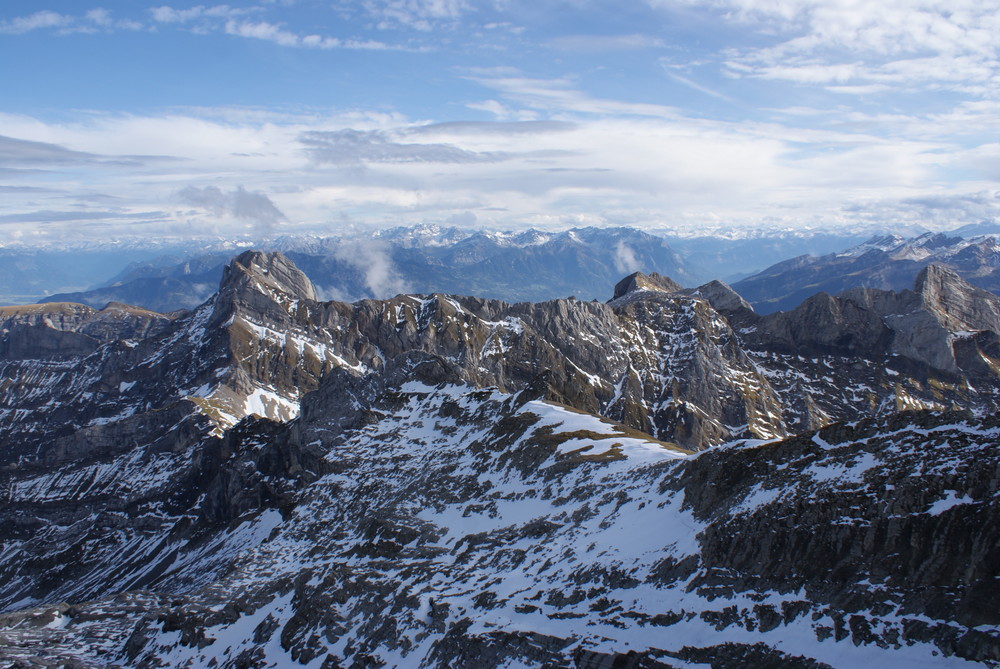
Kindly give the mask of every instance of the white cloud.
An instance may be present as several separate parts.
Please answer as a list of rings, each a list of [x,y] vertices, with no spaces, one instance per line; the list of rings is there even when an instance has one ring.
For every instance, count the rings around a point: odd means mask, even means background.
[[[614,261],[616,270],[622,274],[627,274],[642,270],[642,265],[636,256],[634,250],[621,239],[615,248]]]
[[[363,273],[365,283],[375,298],[385,298],[412,291],[410,284],[403,279],[389,255],[387,245],[376,240],[355,239],[338,246],[334,254],[337,259]]]
[[[712,88],[699,83],[678,73],[674,67],[661,60],[661,65],[663,65],[666,73],[670,78],[692,89],[715,98],[724,100],[728,102],[735,102],[732,98]]]
[[[538,113],[531,110],[513,109],[494,99],[484,100],[484,101],[468,103],[465,106],[470,109],[487,112],[502,120],[514,119],[521,120],[533,120],[538,118]]]
[[[302,40],[299,36],[283,29],[278,25],[266,22],[238,22],[230,19],[225,26],[225,33],[232,35],[270,41],[282,46],[302,46]]]
[[[391,134],[378,130],[361,131],[353,129],[334,131],[311,131],[303,134],[300,139],[311,159],[318,163],[337,164],[382,163],[462,163],[493,162],[505,160],[509,157],[503,153],[471,151],[452,144],[403,142],[395,141]]]
[[[509,100],[523,107],[550,112],[571,112],[614,116],[618,115],[675,118],[680,115],[675,108],[656,104],[628,102],[618,100],[593,97],[579,90],[569,78],[539,79],[520,76],[491,76],[473,75],[468,78],[482,85],[496,90]]]
[[[0,34],[22,34],[40,29],[64,27],[73,22],[73,17],[64,15],[48,10],[43,10],[30,15],[0,22]]]
[[[63,15],[49,10],[40,11],[28,16],[16,18],[6,21],[0,22],[0,34],[21,34],[44,29],[56,29],[56,33],[62,35],[81,33],[88,33],[109,32],[117,29],[134,31],[144,29],[143,25],[139,22],[127,19],[123,20],[115,20],[109,10],[98,8],[86,11],[82,16]]]
[[[788,119],[826,119],[827,129],[811,129],[788,123],[721,122],[679,115],[612,115],[603,105],[561,81],[558,96],[544,99],[546,116],[564,121],[427,123],[392,114],[356,113],[337,115],[233,109],[188,110],[164,116],[89,115],[71,123],[51,123],[28,117],[0,114],[0,124],[10,136],[0,144],[0,168],[6,169],[5,212],[14,217],[0,232],[0,242],[18,232],[87,236],[99,222],[103,234],[133,234],[136,220],[151,233],[262,235],[279,223],[283,232],[322,231],[345,217],[366,226],[397,225],[475,216],[476,225],[510,227],[614,223],[654,227],[670,225],[884,225],[926,217],[929,225],[962,224],[1000,215],[997,199],[966,199],[995,189],[998,151],[994,142],[979,140],[970,128],[1000,129],[997,103],[971,103],[931,117],[791,108]],[[128,154],[167,155],[174,159],[122,160]],[[497,101],[516,109],[520,87]],[[114,209],[90,201],[95,192],[113,198]],[[391,274],[374,275],[372,285],[392,286]],[[621,267],[631,267],[627,248],[619,250]],[[96,219],[94,206],[117,214]],[[956,203],[948,214],[939,204]]]
[[[267,195],[261,192],[248,192],[242,185],[233,191],[225,192],[214,186],[204,187],[188,186],[178,192],[177,196],[182,202],[208,210],[217,217],[226,216],[254,223],[256,235],[263,236],[270,234],[279,222],[286,220],[285,215],[278,209]]]
[[[438,23],[454,21],[473,8],[464,0],[364,0],[362,4],[365,10],[373,17],[379,21],[379,27],[384,29],[400,26],[405,26],[424,31],[431,31]]]
[[[384,50],[408,50],[408,48],[392,46],[385,43],[373,40],[342,39],[314,34],[302,35],[287,30],[280,25],[263,21],[258,22],[229,20],[225,24],[224,29],[225,33],[230,35],[272,42],[280,46],[321,49]]]
[[[194,7],[185,9],[178,9],[168,6],[160,6],[149,10],[154,21],[161,23],[187,23],[198,19],[209,18],[231,18],[246,14],[253,10],[238,8],[234,8],[227,5],[218,5],[210,7],[199,5]]]
[[[755,30],[759,41],[771,42],[765,47],[731,49],[727,62],[732,74],[811,84],[836,84],[839,92],[872,93],[872,84],[889,87],[932,84],[947,89],[994,96],[1000,76],[1000,0],[880,0],[876,2],[857,2],[853,0],[711,0],[649,0],[650,4],[669,9],[694,5],[719,10],[723,19]]]

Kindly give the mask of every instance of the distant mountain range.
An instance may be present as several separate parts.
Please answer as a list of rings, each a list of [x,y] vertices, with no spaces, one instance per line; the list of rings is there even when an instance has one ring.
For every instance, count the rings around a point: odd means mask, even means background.
[[[553,234],[531,230],[520,233],[471,233],[454,228],[396,228],[368,238],[278,238],[270,247],[283,252],[311,276],[319,294],[325,298],[351,301],[364,298],[387,297],[406,292],[475,295],[512,302],[533,301],[572,296],[582,299],[606,299],[608,287],[626,273],[637,271],[669,273],[685,284],[694,281],[683,261],[664,239],[630,228],[582,228]],[[211,295],[232,253],[223,251],[182,259],[166,258],[134,264],[104,286],[89,291],[55,294],[43,299],[47,302],[76,302],[100,308],[109,302],[126,302],[162,312],[197,306]]]
[[[952,268],[972,284],[997,293],[1000,288],[997,236],[983,236],[997,226],[984,223],[961,229],[962,235],[925,234],[911,239],[883,234],[866,240],[843,233],[782,231],[713,237],[680,235],[666,230],[653,234],[630,228],[585,228],[559,232],[492,232],[428,225],[330,237],[299,235],[269,239],[264,249],[282,251],[313,278],[320,297],[345,301],[389,297],[406,292],[470,294],[512,302],[544,300],[572,296],[582,299],[606,299],[607,286],[631,270],[668,275],[685,287],[719,279],[727,281],[761,313],[791,309],[816,292],[836,293],[857,286],[899,290],[911,286],[919,270],[932,263]],[[0,249],[0,279],[6,279],[7,302],[45,301],[82,303],[98,309],[111,302],[129,303],[160,312],[194,308],[213,294],[225,265],[246,243],[218,240],[202,249],[166,244],[144,248],[136,244],[100,245],[77,250]],[[62,285],[113,267],[117,270],[88,289],[39,294],[46,285]]]
[[[390,297],[398,287],[422,291],[471,292],[507,299],[551,299],[570,295],[602,297],[597,277],[587,275],[589,265],[600,275],[610,266],[612,274],[604,277],[608,282],[630,270],[667,273],[689,286],[717,279],[733,282],[784,259],[804,254],[820,255],[845,248],[864,240],[855,233],[787,230],[768,231],[720,230],[710,233],[666,229],[644,232],[623,228],[577,230],[585,248],[569,278],[547,283],[544,273],[552,263],[573,263],[572,251],[557,248],[569,235],[531,230],[516,232],[480,231],[432,225],[367,232],[347,231],[326,237],[304,234],[288,235],[257,241],[222,239],[194,240],[186,239],[128,240],[39,247],[0,244],[0,304],[35,303],[44,297],[81,302],[98,308],[111,301],[141,304],[161,310],[194,307],[210,295],[221,274],[223,263],[249,247],[283,251],[311,270],[331,298]],[[502,268],[539,273],[539,265],[543,271],[535,288],[527,290],[503,281]],[[478,273],[466,269],[450,275],[440,265],[455,262],[456,270],[476,258],[492,258],[498,276],[488,277],[489,267]],[[305,256],[324,257],[325,270]],[[365,262],[375,264],[375,272],[360,271]],[[515,249],[528,249],[520,259]],[[647,237],[655,238],[647,251]]]
[[[1000,236],[980,236],[969,238],[928,233],[908,240],[897,235],[879,236],[841,252],[817,256],[804,255],[778,263],[754,275],[733,284],[733,288],[761,313],[791,309],[816,292],[834,294],[855,287],[866,287],[887,290],[900,290],[909,287],[922,269],[932,264],[950,268],[969,283],[995,293],[1000,293]]]
[[[606,299],[607,287],[623,274],[632,271],[670,275],[682,285],[693,286],[715,279],[735,279],[795,254],[818,253],[844,248],[861,240],[857,237],[832,233],[797,234],[792,232],[726,237],[664,237],[629,228],[585,228],[555,233],[532,230],[520,232],[491,232],[427,225],[383,230],[368,236],[351,235],[339,237],[289,236],[272,239],[263,248],[282,251],[312,276],[321,296],[343,300],[389,297],[404,292],[470,294],[513,302],[545,300],[573,296],[583,299]],[[195,307],[210,296],[235,248],[229,242],[207,252],[168,253],[133,263],[97,287],[83,291],[60,292],[44,297],[42,301],[75,302],[99,308],[110,302],[130,303],[163,312]]]

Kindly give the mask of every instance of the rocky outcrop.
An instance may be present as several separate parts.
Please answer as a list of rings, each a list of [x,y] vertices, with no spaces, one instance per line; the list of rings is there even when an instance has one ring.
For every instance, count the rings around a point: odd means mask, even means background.
[[[973,287],[953,271],[944,266],[930,265],[920,272],[915,281],[914,291],[945,329],[952,331],[971,331],[990,330],[996,332],[1000,331],[1000,297],[987,291]]]
[[[714,309],[731,319],[735,316],[740,316],[745,312],[753,312],[753,307],[729,285],[719,280],[714,280],[695,289],[688,289],[685,293],[707,300]]]
[[[614,288],[613,299],[618,299],[630,293],[637,291],[652,291],[668,293],[673,293],[682,290],[681,286],[671,279],[654,272],[648,275],[639,272],[635,272],[618,282]]]
[[[23,333],[32,333],[39,337],[46,337],[45,331],[76,334],[81,337],[69,337],[64,339],[70,347],[79,349],[68,342],[89,340],[94,343],[90,350],[101,344],[121,339],[141,339],[154,336],[168,328],[174,319],[174,315],[165,315],[118,303],[111,303],[99,310],[79,304],[63,303],[0,307],[0,335],[5,339],[8,332],[18,330]],[[22,346],[18,348],[22,357],[72,357],[81,353],[60,354],[56,351],[40,350],[36,352]]]
[[[223,301],[234,299],[238,296],[244,298],[259,294],[274,297],[280,301],[282,295],[305,300],[316,301],[316,293],[311,281],[289,259],[279,252],[265,253],[258,251],[247,251],[234,258],[223,271],[222,284]],[[263,309],[267,307],[266,303],[259,303]]]
[[[783,419],[792,432],[815,428],[832,421],[902,409],[963,407],[990,413],[997,399],[996,383],[1000,380],[994,330],[989,329],[1000,298],[975,288],[950,271],[932,266],[919,276],[914,291],[893,292],[857,287],[834,297],[820,292],[790,311],[757,316],[744,310],[727,313],[749,355],[767,370],[766,375],[784,408]]]

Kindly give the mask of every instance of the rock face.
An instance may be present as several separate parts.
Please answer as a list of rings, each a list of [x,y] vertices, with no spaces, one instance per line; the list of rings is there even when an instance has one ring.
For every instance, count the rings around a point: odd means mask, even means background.
[[[117,419],[142,422],[141,416],[178,403],[195,409],[192,420],[209,420],[218,434],[250,414],[285,422],[298,414],[300,399],[336,368],[361,376],[381,370],[389,359],[415,350],[451,359],[466,383],[515,393],[546,370],[551,397],[581,410],[602,415],[694,451],[737,437],[777,437],[837,420],[906,408],[947,408],[953,405],[980,411],[996,409],[1000,299],[971,287],[950,271],[932,266],[919,276],[916,293],[858,289],[837,297],[818,294],[791,311],[758,317],[729,286],[716,282],[685,292],[668,279],[634,274],[621,282],[610,304],[572,300],[514,304],[468,297],[412,296],[354,303],[317,302],[311,281],[283,255],[245,252],[227,268],[217,295],[193,312],[174,319],[114,304],[99,312],[80,305],[21,307],[5,312],[1,342],[4,394],[0,398],[0,440],[9,461],[70,449],[88,433],[105,433]]]
[[[730,316],[735,315],[741,315],[745,311],[753,311],[752,305],[736,292],[732,287],[721,281],[714,280],[704,285],[684,292],[688,294],[705,299],[715,309]]]
[[[681,286],[669,278],[656,273],[646,275],[640,272],[636,272],[623,279],[615,285],[613,299],[618,299],[634,291],[645,290],[649,290],[667,293],[678,292],[682,290]]]
[[[172,317],[123,304],[111,303],[99,310],[78,304],[49,303],[41,305],[0,307],[0,333],[4,334],[2,355],[6,358],[37,359],[71,358],[94,350],[102,344],[119,339],[140,339],[158,334],[169,326]]]
[[[921,271],[916,278],[914,291],[921,299],[922,304],[927,305],[943,327],[951,331],[964,330],[985,330],[1000,331],[1000,299],[994,294],[987,291],[971,287],[955,272],[943,266],[931,265]]]
[[[945,267],[929,266],[917,276],[914,291],[895,292],[861,288],[852,289],[834,297],[820,292],[792,310],[759,316],[742,309],[724,312],[741,334],[741,341],[755,361],[767,368],[768,379],[788,410],[782,415],[791,432],[820,426],[832,420],[850,420],[852,415],[869,415],[886,409],[967,407],[990,411],[997,398],[998,348],[995,340],[1000,297],[973,287]],[[795,402],[795,396],[805,397],[804,406]]]
[[[995,416],[1000,384],[996,302],[944,269],[927,269],[912,291],[818,295],[791,312],[758,316],[724,283],[685,292],[667,279],[632,275],[609,304],[568,299],[535,304],[435,295],[344,303],[318,302],[311,281],[283,255],[245,252],[228,265],[216,296],[192,312],[173,318],[117,307],[117,317],[80,306],[42,306],[4,315],[0,364],[0,605],[0,658],[27,662],[38,649],[91,666],[265,666],[275,662],[325,665],[490,666],[512,663],[594,666],[697,662],[728,666],[843,666],[874,661],[922,662],[936,656],[1000,662],[995,620],[998,432]],[[89,338],[77,348],[43,344],[50,333]],[[966,412],[936,416],[899,410],[954,407]]]

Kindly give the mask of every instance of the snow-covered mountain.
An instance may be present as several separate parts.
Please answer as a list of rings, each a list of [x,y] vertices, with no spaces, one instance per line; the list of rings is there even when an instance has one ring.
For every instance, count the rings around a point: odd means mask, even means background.
[[[724,283],[684,289],[664,276],[633,274],[618,283],[610,303],[566,299],[530,305],[437,294],[343,303],[318,301],[314,284],[283,254],[246,252],[227,265],[217,293],[195,311],[167,316],[117,304],[100,311],[78,305],[54,304],[0,309],[0,603],[0,658],[36,666],[72,660],[80,666],[691,666],[849,666],[882,662],[906,667],[998,662],[997,578],[1000,355],[1000,301],[939,266],[921,272],[911,292],[861,290],[839,297],[818,296],[790,313],[759,316]]]

